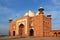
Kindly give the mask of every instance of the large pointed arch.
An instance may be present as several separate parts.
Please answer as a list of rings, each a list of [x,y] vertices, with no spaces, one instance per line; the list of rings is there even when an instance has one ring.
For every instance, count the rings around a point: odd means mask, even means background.
[[[19,27],[19,35],[22,36],[24,31],[24,24],[20,24]]]

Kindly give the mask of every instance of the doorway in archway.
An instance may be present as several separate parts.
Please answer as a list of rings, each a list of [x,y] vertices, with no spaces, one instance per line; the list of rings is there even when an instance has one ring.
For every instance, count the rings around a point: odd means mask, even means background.
[[[20,24],[19,27],[19,35],[22,36],[23,34],[24,29],[24,25],[22,24]]]
[[[30,36],[34,36],[34,30],[32,29],[30,29]]]
[[[15,36],[15,31],[13,31],[13,36]]]

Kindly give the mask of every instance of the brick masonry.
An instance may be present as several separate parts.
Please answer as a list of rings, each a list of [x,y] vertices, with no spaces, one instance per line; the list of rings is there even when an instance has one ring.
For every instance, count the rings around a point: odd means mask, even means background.
[[[39,10],[39,14],[32,17],[31,17],[27,15],[28,16],[23,16],[20,18],[16,18],[16,21],[15,22],[11,21],[9,21],[9,35],[12,36],[25,36],[29,37],[29,36],[42,37],[56,37],[56,36],[60,37],[60,30],[52,30],[52,24],[51,19],[52,21],[51,15],[49,15],[45,16],[43,10],[43,8],[42,8],[40,9]],[[22,25],[21,26],[21,24],[22,24]]]

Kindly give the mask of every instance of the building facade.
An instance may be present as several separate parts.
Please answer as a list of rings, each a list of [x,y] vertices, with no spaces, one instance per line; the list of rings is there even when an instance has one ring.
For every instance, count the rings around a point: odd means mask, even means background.
[[[41,7],[37,10],[39,11],[35,14],[30,10],[23,16],[20,18],[16,18],[16,21],[14,23],[11,18],[10,20],[9,18],[9,35],[12,36],[28,36],[26,37],[30,36],[41,37],[47,37],[52,36],[50,37],[55,36],[57,36],[57,33],[60,37],[60,30],[52,30],[52,26],[51,19],[52,19],[50,14],[49,14],[46,16],[45,16],[43,11],[44,11],[43,7]]]

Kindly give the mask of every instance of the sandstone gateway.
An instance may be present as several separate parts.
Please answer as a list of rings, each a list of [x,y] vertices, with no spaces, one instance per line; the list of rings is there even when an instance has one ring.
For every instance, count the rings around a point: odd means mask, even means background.
[[[52,19],[50,14],[49,14],[46,16],[45,16],[43,11],[44,11],[43,7],[41,7],[39,8],[37,13],[34,13],[30,10],[23,16],[19,18],[18,19],[17,17],[15,22],[13,21],[11,20],[13,19],[9,19],[9,35],[12,36],[25,36],[23,37],[27,36],[26,37],[32,36],[39,37],[54,37],[58,36],[59,38],[60,34],[60,30],[52,30],[52,25],[51,21]]]

